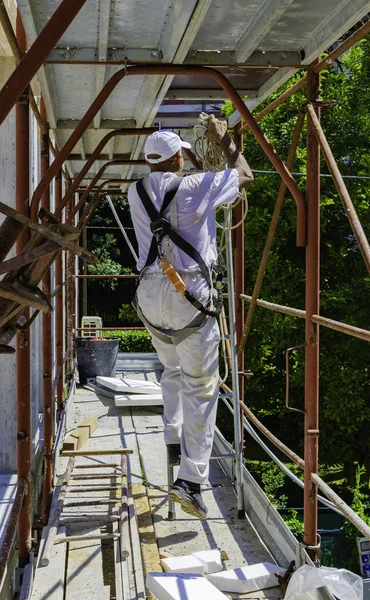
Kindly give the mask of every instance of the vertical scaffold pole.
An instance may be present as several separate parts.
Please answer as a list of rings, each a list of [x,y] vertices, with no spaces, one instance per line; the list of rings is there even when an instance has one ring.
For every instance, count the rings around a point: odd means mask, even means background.
[[[22,568],[28,562],[31,549],[31,526],[32,522],[31,507],[31,357],[31,343],[30,328],[18,333],[16,342],[17,408],[17,469],[18,481],[25,480],[27,485],[18,523],[18,540],[19,564]],[[29,167],[30,163],[29,150],[29,105],[28,96],[29,92],[28,88],[16,103],[16,209],[29,217]],[[22,53],[27,52],[27,40],[19,13],[17,13],[16,24],[16,33],[19,46]],[[17,254],[22,252],[28,240],[28,231],[24,231],[18,239],[16,245]],[[31,312],[28,307],[23,314],[28,321]]]
[[[305,361],[305,446],[304,459],[305,463],[304,482],[304,542],[311,557],[315,560],[317,556],[317,532],[318,518],[317,514],[318,492],[317,487],[310,479],[311,473],[317,473],[318,469],[319,404],[319,326],[311,322],[311,316],[319,313],[320,263],[320,149],[314,131],[311,119],[307,114],[307,237],[306,260],[306,327],[305,340],[306,344]],[[307,81],[307,100],[314,104],[319,97],[320,76],[314,72],[316,61],[308,68]],[[316,106],[315,111],[319,117],[319,110]]]
[[[236,331],[237,343],[239,347],[244,326],[245,316],[245,304],[240,298],[240,294],[244,294],[245,284],[245,270],[244,265],[245,247],[244,224],[243,220],[244,210],[243,202],[239,202],[235,209],[234,224],[239,224],[234,233],[235,263],[235,300],[236,322]],[[243,374],[244,368],[244,351],[239,357],[238,361],[239,365],[239,389],[240,399],[244,402],[245,392],[245,379]],[[239,131],[242,126],[242,122],[235,127],[234,141],[237,148],[240,152],[243,152],[243,134]],[[243,412],[241,408],[241,428],[242,450],[244,456],[244,439]]]
[[[74,367],[74,353],[73,342],[74,328],[76,327],[75,318],[75,256],[72,252],[68,252],[66,260],[66,279],[67,283],[66,294],[66,336],[68,353],[67,366],[68,379],[72,378]],[[66,210],[66,221],[73,210],[74,203],[74,199],[73,197],[67,205]]]
[[[231,352],[232,372],[232,387],[234,410],[234,441],[235,445],[236,479],[238,518],[245,518],[243,487],[243,454],[241,432],[241,424],[240,403],[238,373],[237,341],[236,336],[235,296],[234,285],[234,276],[231,231],[231,212],[225,208],[224,214],[225,228],[226,258],[228,291],[229,332]]]
[[[52,457],[53,435],[53,406],[52,383],[52,320],[50,312],[42,312],[42,337],[43,359],[43,412],[44,434],[44,467],[43,490],[43,520],[45,526],[48,521],[52,498],[53,480]],[[41,97],[40,113],[45,125],[43,131],[41,131],[41,156],[40,160],[41,170],[41,179],[49,168],[50,147],[49,149],[49,127],[43,99]],[[48,299],[51,295],[51,273],[49,268],[43,277],[42,286],[43,292]],[[44,192],[41,201],[43,207],[50,212],[50,190],[49,185]]]
[[[64,312],[63,307],[63,298],[64,294],[62,285],[63,283],[63,255],[61,252],[57,258],[55,264],[55,279],[56,287],[59,287],[55,300],[55,307],[56,327],[55,331],[56,341],[56,363],[58,368],[60,368],[60,373],[57,385],[57,409],[59,415],[63,409],[64,403],[64,383],[65,379],[64,358],[64,321],[63,316]],[[60,170],[55,179],[55,205],[57,208],[62,199],[62,175]]]

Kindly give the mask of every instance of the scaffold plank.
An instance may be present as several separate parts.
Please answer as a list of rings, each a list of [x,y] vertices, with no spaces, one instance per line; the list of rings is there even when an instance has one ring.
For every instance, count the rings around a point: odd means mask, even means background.
[[[87,598],[90,600],[100,600],[105,597],[103,570],[102,550],[100,540],[87,540],[86,538],[82,541],[75,541],[69,543],[66,583],[66,597],[69,600],[83,600]],[[91,527],[88,531],[90,535],[100,535],[100,528],[96,527]],[[87,533],[86,529],[83,533]]]
[[[48,529],[44,528],[42,535],[38,559],[38,563],[36,568],[31,600],[62,600],[64,599],[64,591],[67,548],[65,544],[55,545],[52,550],[49,563],[45,566],[41,566],[41,559],[44,553],[45,544],[48,536]],[[66,527],[61,527],[59,531],[65,535]]]

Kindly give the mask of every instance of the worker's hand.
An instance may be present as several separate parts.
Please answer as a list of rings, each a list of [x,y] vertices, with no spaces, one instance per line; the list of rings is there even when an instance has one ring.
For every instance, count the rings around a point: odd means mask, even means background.
[[[209,122],[208,127],[205,133],[206,137],[216,142],[220,142],[224,137],[227,132],[227,121],[221,121],[214,116],[214,114],[209,114]]]

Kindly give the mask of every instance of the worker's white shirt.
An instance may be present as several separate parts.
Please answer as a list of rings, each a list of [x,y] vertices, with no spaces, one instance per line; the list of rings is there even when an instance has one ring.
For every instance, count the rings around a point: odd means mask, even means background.
[[[229,169],[218,173],[209,172],[194,174],[183,178],[175,198],[171,203],[176,202],[176,218],[177,222],[176,231],[187,241],[197,249],[208,267],[217,260],[215,211],[218,206],[231,203],[236,200],[239,190],[239,181],[237,169]],[[147,259],[152,239],[150,227],[150,219],[136,190],[136,184],[131,184],[128,193],[128,199],[133,223],[138,243],[139,255],[137,266],[138,271],[142,271]],[[153,172],[144,181],[144,186],[158,211],[163,203],[164,197],[170,183],[177,175],[169,172]],[[173,264],[177,270],[187,271],[193,271],[199,268],[198,264],[175,245],[171,252]],[[147,268],[145,272],[159,272],[161,269],[158,260]],[[165,219],[170,220],[171,204],[164,214]]]

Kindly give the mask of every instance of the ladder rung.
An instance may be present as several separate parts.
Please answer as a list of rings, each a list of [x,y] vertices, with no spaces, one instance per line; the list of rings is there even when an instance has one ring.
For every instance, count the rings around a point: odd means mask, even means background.
[[[100,491],[108,491],[119,490],[122,488],[118,485],[114,485],[108,486],[107,484],[107,486],[85,487],[81,486],[77,486],[69,487],[68,489],[68,493],[82,493]]]
[[[120,473],[111,473],[103,474],[99,473],[101,474],[72,474],[70,479],[74,481],[87,480],[103,479],[116,478],[114,479],[121,477]]]

